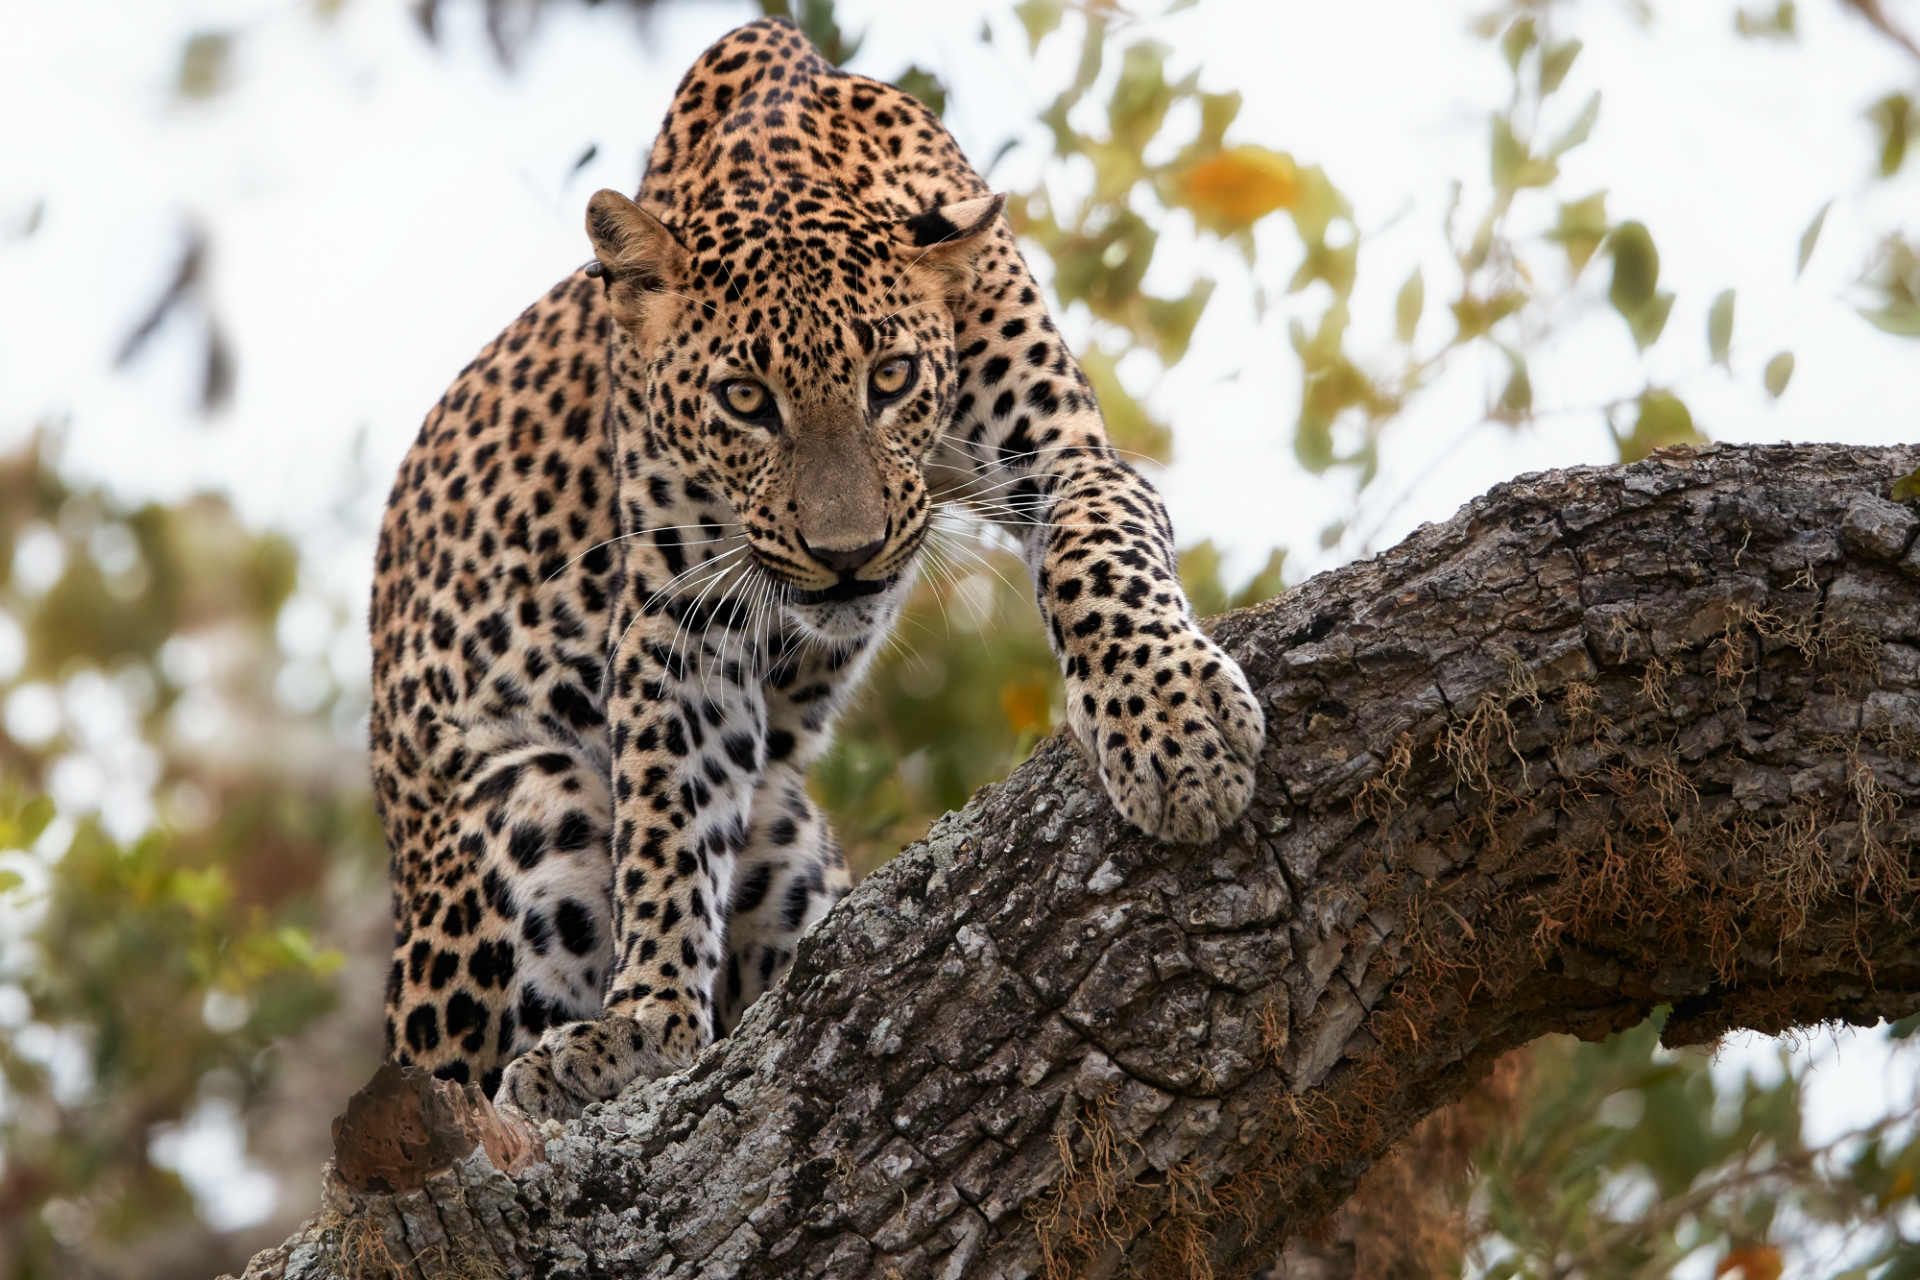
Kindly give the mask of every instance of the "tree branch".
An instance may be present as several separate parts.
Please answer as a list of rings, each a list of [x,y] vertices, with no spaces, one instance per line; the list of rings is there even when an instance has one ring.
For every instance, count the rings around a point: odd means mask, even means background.
[[[292,1240],[253,1259],[247,1277],[370,1275],[779,1276],[1243,1273],[1339,1203],[1369,1163],[1506,1049],[1552,1031],[1599,1037],[1671,1004],[1670,1041],[1903,1014],[1920,1005],[1920,867],[1920,512],[1887,496],[1920,450],[1775,447],[1666,453],[1630,467],[1553,472],[1508,483],[1380,557],[1321,575],[1276,601],[1220,619],[1215,630],[1262,696],[1272,728],[1252,813],[1211,848],[1162,847],[1122,827],[1072,746],[1058,738],[861,885],[806,941],[786,982],[755,1005],[738,1032],[681,1075],[632,1090],[522,1156],[516,1139],[471,1122],[456,1149],[475,1152],[427,1178],[348,1182],[346,1148],[329,1171],[327,1209]]]

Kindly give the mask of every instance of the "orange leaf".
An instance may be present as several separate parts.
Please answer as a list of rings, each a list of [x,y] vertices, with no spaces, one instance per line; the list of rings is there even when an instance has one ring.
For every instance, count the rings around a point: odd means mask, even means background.
[[[1007,684],[1000,689],[1001,708],[1010,726],[1017,735],[1046,732],[1050,726],[1050,715],[1048,689],[1043,683],[1034,682]]]
[[[1769,1245],[1745,1245],[1734,1248],[1718,1264],[1714,1273],[1715,1277],[1734,1276],[1741,1280],[1780,1280],[1784,1263],[1778,1249]]]
[[[1287,154],[1257,145],[1240,145],[1222,150],[1182,171],[1177,183],[1181,201],[1202,225],[1225,231],[1243,230],[1268,213],[1294,206],[1300,195],[1299,173],[1294,161]]]

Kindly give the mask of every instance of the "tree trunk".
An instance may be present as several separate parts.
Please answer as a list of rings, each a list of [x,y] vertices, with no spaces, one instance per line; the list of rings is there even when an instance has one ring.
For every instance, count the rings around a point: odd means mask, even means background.
[[[1164,847],[1123,827],[1071,743],[1058,738],[872,876],[805,940],[790,976],[694,1066],[536,1137],[465,1092],[389,1074],[341,1121],[324,1211],[288,1243],[254,1258],[247,1277],[1241,1275],[1340,1203],[1372,1160],[1508,1049],[1551,1031],[1597,1038],[1670,1004],[1670,1043],[1834,1019],[1865,1023],[1920,1008],[1920,865],[1920,509],[1889,496],[1920,464],[1920,448],[1767,447],[1667,452],[1630,467],[1557,471],[1510,482],[1382,556],[1320,575],[1276,601],[1218,619],[1213,632],[1241,662],[1267,710],[1270,739],[1252,812],[1210,848]]]

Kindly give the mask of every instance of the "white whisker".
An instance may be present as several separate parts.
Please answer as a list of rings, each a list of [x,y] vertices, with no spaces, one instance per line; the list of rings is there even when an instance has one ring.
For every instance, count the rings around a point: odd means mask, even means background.
[[[953,538],[946,549],[949,554],[958,553],[967,555],[981,567],[991,573],[1011,592],[1018,593],[1013,584],[979,549]],[[947,537],[953,537],[948,532]]]
[[[653,606],[677,584],[691,575],[702,570],[713,569],[713,574],[688,585],[688,589],[701,582],[709,583],[724,574],[731,558],[747,550],[744,545],[721,552],[676,574],[651,595],[640,607],[624,629],[619,639],[610,651],[610,656],[619,652],[632,628],[641,618],[652,615]],[[672,642],[677,642],[682,625],[677,621]],[[671,666],[672,648],[671,642],[668,652],[668,665]]]
[[[659,533],[696,529],[704,530],[715,526],[720,522],[702,522],[693,524],[644,529],[620,534],[590,546],[587,550],[564,562],[562,566],[543,580],[543,584],[552,580],[594,551],[631,539]],[[747,536],[743,532],[723,535],[717,538],[686,540],[673,544],[679,546],[691,546],[722,542]]]
[[[706,678],[710,668],[705,660],[707,632],[711,629],[711,617],[696,638],[687,624],[698,615],[702,603],[715,587],[737,566],[729,565],[708,578],[698,594],[683,610],[676,629],[674,646],[670,647],[668,665],[670,669],[681,634],[685,633],[689,641],[688,653],[682,658],[682,665],[692,658],[695,647],[699,650],[703,700],[707,695]]]

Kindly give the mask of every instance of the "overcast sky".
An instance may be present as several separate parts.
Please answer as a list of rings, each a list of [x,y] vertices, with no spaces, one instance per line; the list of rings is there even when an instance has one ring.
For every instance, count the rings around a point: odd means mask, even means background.
[[[0,431],[21,432],[43,417],[70,416],[75,459],[130,489],[174,494],[207,482],[230,488],[254,518],[298,524],[337,500],[344,460],[360,432],[383,478],[454,371],[532,297],[586,255],[579,210],[596,186],[629,187],[680,68],[751,6],[674,3],[643,30],[618,8],[555,6],[510,78],[496,67],[464,5],[446,4],[445,50],[430,49],[395,0],[358,0],[322,28],[306,2],[51,0],[25,5],[31,37],[0,48],[0,111],[15,122],[0,175],[0,217],[45,198],[44,225],[30,241],[0,246]],[[1564,191],[1609,187],[1610,210],[1651,226],[1677,303],[1652,371],[1685,391],[1701,423],[1722,440],[1849,439],[1864,443],[1911,437],[1920,393],[1917,348],[1869,328],[1845,301],[1874,235],[1920,204],[1920,164],[1899,184],[1867,184],[1874,144],[1863,107],[1912,71],[1896,50],[1827,3],[1804,4],[1797,45],[1734,39],[1724,3],[1671,4],[1647,27],[1609,0],[1578,7],[1586,48],[1561,96],[1569,113],[1594,88],[1605,98],[1594,140],[1568,159]],[[1355,313],[1359,338],[1384,338],[1392,293],[1415,262],[1446,278],[1437,229],[1451,178],[1483,183],[1487,115],[1507,91],[1496,51],[1465,32],[1465,3],[1323,4],[1212,0],[1160,29],[1181,59],[1247,96],[1238,133],[1326,164],[1370,231]],[[1156,406],[1177,425],[1179,461],[1163,481],[1182,537],[1220,537],[1248,564],[1278,541],[1315,566],[1314,534],[1348,504],[1345,484],[1306,476],[1290,460],[1298,372],[1284,346],[1287,305],[1256,323],[1242,282],[1230,280]],[[1060,39],[1033,75],[1016,24],[997,16],[998,45],[976,41],[984,4],[911,5],[845,0],[847,26],[869,32],[860,65],[884,73],[918,60],[954,86],[951,125],[974,156],[1032,131],[1036,110],[1074,52]],[[1464,365],[1396,429],[1379,493],[1416,489],[1386,539],[1520,470],[1612,456],[1598,418],[1569,412],[1521,436],[1491,425],[1466,435],[1502,371]],[[210,425],[194,414],[195,333],[173,324],[132,370],[111,374],[110,357],[140,306],[161,286],[188,217],[209,228],[213,294],[240,356],[235,402]],[[1580,407],[1637,387],[1625,328],[1599,305],[1536,364],[1542,408]],[[183,34],[202,27],[239,29],[230,90],[206,104],[178,102],[172,90]],[[1702,334],[1707,303],[1727,286],[1739,288],[1734,377],[1707,370]],[[1759,367],[1780,348],[1797,353],[1795,382],[1777,406],[1760,393]],[[1795,280],[1794,245],[1810,216],[1838,195],[1810,269]],[[1167,236],[1155,276],[1183,282],[1194,253]],[[1046,159],[1040,146],[1020,150],[994,178],[1018,186]],[[1277,251],[1263,274],[1279,283],[1293,266]],[[577,174],[569,166],[592,143],[599,157]]]

